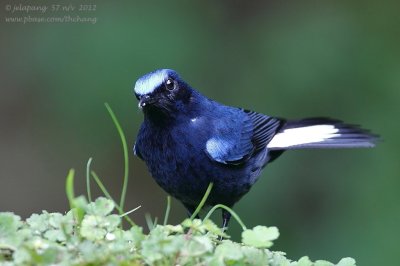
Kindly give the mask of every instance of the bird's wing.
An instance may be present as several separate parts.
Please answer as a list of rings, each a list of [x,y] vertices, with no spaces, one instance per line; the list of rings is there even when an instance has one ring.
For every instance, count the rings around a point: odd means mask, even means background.
[[[250,118],[253,124],[253,132],[252,141],[254,144],[256,152],[257,151],[265,148],[267,145],[284,124],[285,120],[277,118],[267,116],[253,111],[245,110],[244,111]]]
[[[239,112],[235,114],[235,121],[230,120],[229,122],[221,125],[217,124],[215,132],[218,132],[211,138],[207,140],[206,147],[206,153],[211,159],[220,163],[237,165],[246,161],[257,151],[266,147],[268,143],[279,129],[281,124],[281,120],[250,111],[238,109]]]

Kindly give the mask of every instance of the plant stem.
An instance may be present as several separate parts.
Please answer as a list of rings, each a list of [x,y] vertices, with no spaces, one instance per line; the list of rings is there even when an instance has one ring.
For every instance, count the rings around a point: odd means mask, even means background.
[[[123,184],[119,206],[123,212],[128,183],[129,173],[129,167],[128,152],[126,140],[125,135],[114,113],[108,103],[105,103],[105,107],[106,107],[109,113],[120,136],[121,141],[123,150],[124,158],[124,171]]]
[[[201,201],[194,212],[193,213],[190,218],[192,221],[195,218],[203,207],[210,193],[213,186],[213,183],[211,182],[208,187]]]
[[[227,210],[232,215],[242,228],[244,230],[248,229],[246,227],[238,215],[230,208],[222,204],[217,204],[209,211],[203,220],[207,220],[216,209],[221,208]]]
[[[165,214],[164,219],[163,225],[165,226],[167,224],[169,216],[171,204],[171,197],[169,196],[167,196],[167,205]]]
[[[91,171],[91,174],[94,179],[101,190],[106,197],[114,202],[115,206],[115,207],[118,211],[121,217],[125,218],[127,221],[131,226],[135,226],[135,223],[126,215],[124,215],[124,212],[111,196],[100,179],[94,171]]]
[[[92,158],[89,158],[88,163],[87,161],[86,174],[86,185],[88,198],[89,202],[92,202],[91,194],[90,179],[90,168],[92,160]]]

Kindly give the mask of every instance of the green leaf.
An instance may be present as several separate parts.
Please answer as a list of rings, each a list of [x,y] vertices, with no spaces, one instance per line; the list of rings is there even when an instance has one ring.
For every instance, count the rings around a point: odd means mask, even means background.
[[[248,229],[242,232],[242,242],[246,245],[255,247],[260,248],[268,248],[272,246],[272,241],[277,239],[279,236],[279,232],[277,228],[275,227],[257,226],[252,229]]]
[[[44,235],[44,238],[48,239],[48,240],[56,242],[57,241],[65,241],[66,239],[66,237],[62,231],[57,229],[49,229],[51,230],[47,230]]]
[[[16,265],[29,265],[29,262],[31,262],[31,257],[27,249],[18,248],[20,249],[15,250],[14,254],[13,255],[13,261],[15,264]]]
[[[93,263],[93,262],[100,258],[98,257],[99,251],[99,245],[97,245],[93,242],[86,240],[85,240],[78,245],[78,249],[80,253],[80,255],[84,261]]]
[[[224,240],[221,244],[216,247],[215,254],[216,257],[221,257],[225,261],[238,261],[242,259],[243,258],[243,254],[238,244],[233,242],[229,240]]]
[[[193,257],[200,256],[213,250],[213,246],[212,242],[210,238],[205,236],[195,236],[189,241],[188,242],[181,251],[183,256],[188,256]]]
[[[226,239],[227,238],[229,238],[229,236],[219,227],[213,222],[209,219],[208,219],[203,222],[203,224],[204,228],[211,233],[216,235],[217,236],[221,236]]]
[[[297,266],[312,266],[313,264],[309,258],[308,256],[303,256],[305,257],[300,258],[296,265]]]
[[[169,234],[174,233],[183,233],[184,231],[182,225],[167,225],[163,226],[167,231]]]
[[[115,205],[113,201],[103,197],[99,197],[99,198],[94,201],[96,202],[92,202],[86,205],[86,212],[91,215],[101,216],[105,216],[109,214],[114,210],[115,206]]]
[[[37,264],[48,265],[55,265],[60,259],[60,252],[58,248],[54,247],[50,247],[43,250],[37,252],[36,257],[35,255]]]
[[[341,259],[337,265],[338,266],[356,266],[356,261],[352,258],[349,257]]]
[[[73,201],[75,197],[74,190],[74,177],[75,173],[74,169],[70,169],[70,170],[67,176],[66,181],[66,193],[70,206],[71,210],[72,209],[74,208],[74,204]]]
[[[4,212],[6,213],[0,213],[0,248],[4,247],[5,248],[9,248],[14,247],[18,245],[22,242],[23,239],[21,237],[17,232],[17,231],[22,225],[21,219],[20,217],[9,212]]]
[[[208,266],[226,266],[226,265],[223,260],[223,258],[219,257],[212,257],[207,263]]]
[[[90,240],[94,241],[104,239],[107,233],[111,233],[118,228],[121,222],[121,218],[117,215],[110,215],[105,217],[92,215],[85,215],[85,216],[82,222],[80,232],[82,236]]]
[[[50,213],[48,222],[51,227],[56,228],[61,228],[62,225],[64,221],[64,216],[62,214],[58,213]]]
[[[244,260],[246,264],[246,265],[263,266],[268,264],[268,258],[266,254],[262,250],[252,247],[247,246],[243,246],[242,249],[245,259]]]
[[[125,233],[123,237],[123,239],[127,241],[130,241],[134,244],[132,245],[138,246],[145,237],[144,233],[143,235],[143,230],[141,227],[137,226],[132,226],[129,231],[124,231]]]
[[[85,214],[85,210],[88,203],[87,202],[86,198],[83,196],[79,196],[75,198],[74,198],[73,202],[74,208],[72,209],[76,216],[76,217],[78,224],[81,222]]]
[[[206,228],[201,220],[199,219],[189,220],[191,219],[185,219],[182,223],[181,225],[185,228],[187,228],[191,230],[192,234],[203,234],[207,231]]]
[[[163,259],[166,260],[174,258],[178,252],[182,249],[185,243],[184,235],[169,236],[167,231],[161,226],[157,226],[152,230],[151,230],[147,238],[142,241],[142,255],[144,256],[147,263],[153,265],[155,261],[158,261]]]
[[[106,230],[110,232],[115,230],[121,223],[121,218],[119,215],[113,214],[114,215],[109,215],[105,217],[104,216],[104,221],[102,225]]]
[[[103,221],[103,218],[98,216],[90,215],[86,215],[82,221],[80,231],[81,235],[86,238],[93,241],[104,239],[105,236],[107,232],[101,225]]]
[[[43,211],[42,214],[32,214],[26,221],[29,226],[34,235],[40,235],[44,233],[49,227],[49,218],[50,214],[45,211]]]
[[[334,266],[334,264],[330,262],[323,260],[317,260],[316,262],[315,260],[314,266]]]
[[[268,261],[269,261],[268,265],[275,266],[287,266],[292,265],[291,262],[284,256],[287,255],[283,252],[272,252],[268,250],[266,250],[266,252],[268,255]],[[296,265],[295,262],[293,265]]]
[[[298,262],[287,259],[284,252],[271,251],[267,249],[279,235],[278,230],[274,227],[257,226],[250,230],[245,230],[242,235],[243,243],[236,243],[229,240],[217,241],[215,237],[222,235],[228,237],[215,223],[210,220],[188,219],[177,225],[157,225],[147,235],[143,233],[142,228],[135,225],[128,230],[124,230],[121,226],[121,216],[111,213],[116,205],[114,201],[104,198],[100,198],[88,205],[84,197],[73,198],[74,204],[74,209],[65,214],[44,212],[31,215],[24,224],[19,217],[11,213],[0,213],[0,264],[5,266],[18,265],[143,265],[201,265],[222,266],[226,265],[285,266],[334,266],[329,261],[319,260],[313,263],[308,257],[301,257]],[[353,258],[344,258],[336,265],[343,266],[356,266]],[[76,214],[79,209],[83,218],[81,223],[77,223]]]

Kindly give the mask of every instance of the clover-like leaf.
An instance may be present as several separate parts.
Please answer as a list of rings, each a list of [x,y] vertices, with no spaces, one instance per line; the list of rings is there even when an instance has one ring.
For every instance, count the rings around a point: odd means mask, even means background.
[[[267,250],[265,250],[266,253],[268,257],[268,265],[274,266],[291,265],[289,260],[284,256],[287,255],[283,252],[275,251],[274,252]],[[293,263],[293,265],[296,265],[296,263]]]
[[[166,225],[164,226],[163,226],[167,231],[169,234],[174,233],[182,233],[184,232],[183,229],[182,225]]]
[[[341,259],[337,265],[338,266],[356,266],[356,261],[352,258],[349,257]]]
[[[14,265],[29,265],[30,259],[31,261],[31,256],[28,251],[27,249],[23,249],[22,248],[15,250],[15,252],[13,254],[13,259]]]
[[[22,225],[21,219],[20,217],[9,212],[4,212],[6,213],[0,213],[0,246],[7,247],[18,245],[22,240],[20,235],[19,235],[17,231]]]
[[[233,242],[229,240],[224,240],[221,244],[216,247],[215,254],[216,257],[221,257],[226,261],[238,261],[243,258],[243,254],[238,244]]]
[[[143,230],[141,227],[137,226],[132,226],[129,231],[124,231],[123,239],[127,241],[130,241],[134,244],[132,245],[138,246],[145,237],[144,233],[143,235]]]
[[[32,214],[26,221],[29,226],[34,234],[40,234],[45,232],[49,227],[49,213],[48,213],[44,211],[43,212],[42,214]]]
[[[186,256],[194,257],[195,256],[199,256],[205,253],[210,252],[213,250],[213,246],[212,242],[210,238],[205,236],[195,236],[186,244],[181,252]]]
[[[275,227],[258,226],[252,229],[245,230],[242,235],[242,244],[227,240],[229,236],[211,220],[188,219],[178,225],[157,225],[148,234],[144,234],[141,227],[134,225],[128,229],[124,229],[121,225],[121,217],[116,214],[111,214],[115,206],[114,202],[102,197],[89,205],[82,195],[74,200],[73,208],[67,214],[42,212],[41,214],[34,214],[24,222],[17,216],[11,213],[0,213],[0,264],[5,266],[18,265],[170,265],[199,265],[222,266],[227,265],[284,266],[334,266],[330,262],[322,260],[313,262],[307,257],[301,257],[298,262],[289,260],[284,252],[271,251],[267,249],[280,234]],[[338,266],[356,266],[353,258],[345,258],[339,261]],[[214,241],[217,236],[223,236],[226,240],[220,241]]]
[[[54,242],[59,241],[59,242],[64,241],[66,240],[66,236],[65,236],[63,231],[59,229],[49,229],[51,230],[47,230],[44,234],[44,237],[49,240]]]
[[[311,260],[310,260],[308,256],[304,256],[298,260],[297,264],[294,265],[298,266],[312,266],[313,264]]]
[[[268,264],[268,258],[265,252],[262,250],[252,247],[247,246],[243,246],[241,250],[243,251],[245,265],[263,266]]]
[[[101,220],[104,222],[100,225],[102,226],[108,231],[112,231],[116,229],[120,224],[121,222],[121,218],[118,216],[120,215],[112,214],[114,215],[109,215],[105,217]]]
[[[279,232],[277,228],[275,227],[257,226],[252,229],[246,229],[246,230],[242,232],[242,242],[246,245],[255,247],[260,248],[268,248],[272,246],[272,241],[277,239],[279,236]]]
[[[93,241],[104,239],[104,238],[107,233],[107,232],[104,228],[100,226],[103,221],[102,217],[91,215],[86,215],[82,221],[80,232],[81,235],[86,238]]]
[[[203,222],[203,224],[204,228],[211,233],[217,235],[217,236],[221,236],[225,238],[225,239],[230,237],[219,227],[213,222],[209,219],[208,219]]]
[[[314,262],[314,266],[334,266],[334,264],[328,261],[322,260],[318,260]]]
[[[164,259],[170,256],[174,257],[183,247],[185,243],[184,235],[173,236],[168,234],[168,233],[163,226],[157,226],[152,230],[151,230],[147,238],[144,239],[141,244],[142,248],[142,254],[145,258],[146,262],[151,265],[153,265],[155,261],[159,260]]]
[[[100,216],[105,216],[111,213],[113,210],[115,206],[114,202],[113,201],[103,197],[100,197],[94,202],[89,203],[86,207],[86,211],[88,214]]]

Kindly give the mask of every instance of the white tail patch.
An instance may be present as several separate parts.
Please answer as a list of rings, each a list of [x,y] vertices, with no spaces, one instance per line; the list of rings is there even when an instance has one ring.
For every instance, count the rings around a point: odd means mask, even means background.
[[[310,126],[296,128],[292,128],[286,129],[282,132],[279,133],[274,136],[267,146],[267,148],[285,148],[305,144],[320,142],[322,142],[328,139],[340,136],[340,134],[335,134],[340,131],[332,125],[316,125]]]

